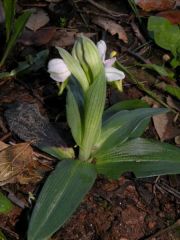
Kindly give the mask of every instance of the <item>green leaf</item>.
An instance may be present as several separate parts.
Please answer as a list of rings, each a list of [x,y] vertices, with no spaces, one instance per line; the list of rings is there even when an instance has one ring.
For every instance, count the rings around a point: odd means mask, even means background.
[[[80,110],[79,109],[78,104],[70,88],[71,87],[68,87],[67,100],[66,106],[67,120],[69,125],[71,129],[72,134],[75,141],[79,146],[81,145],[83,130],[81,120]]]
[[[47,180],[39,196],[32,215],[28,231],[28,240],[43,240],[47,239],[61,227],[71,216],[84,198],[85,194],[89,191],[93,184],[96,178],[96,173],[95,169],[93,165],[88,163],[83,163],[77,160],[65,160],[60,162],[54,171],[50,175]]]
[[[65,50],[61,48],[57,47],[57,49],[59,52],[59,53],[63,59],[69,70],[72,74],[79,82],[81,86],[84,91],[88,91],[87,90],[89,86],[88,80],[85,74],[85,73],[82,68],[78,61],[74,58]]]
[[[110,117],[114,114],[122,110],[130,110],[140,108],[148,108],[149,106],[146,102],[138,99],[135,99],[131,100],[127,100],[119,102],[113,105],[109,108],[104,111],[103,116],[103,121],[107,120]]]
[[[152,70],[156,72],[161,76],[163,76],[167,77],[172,78],[174,77],[174,73],[168,69],[167,69],[163,66],[162,66],[155,64],[138,64],[138,66],[141,66],[148,69]]]
[[[115,104],[106,110],[105,111],[103,115],[103,122],[107,120],[108,118],[112,117],[112,115],[116,113],[121,111],[122,110],[129,110],[141,108],[147,108],[150,106],[147,103],[141,100],[137,99],[132,99],[134,100],[128,100],[122,101],[118,103]],[[133,138],[140,137],[148,126],[150,121],[150,118],[143,120],[136,129],[133,133],[134,134],[131,134],[130,138]]]
[[[127,139],[132,137],[134,133],[135,135],[133,136],[137,136],[136,130],[141,132],[141,128],[138,127],[142,127],[142,130],[144,130],[144,125],[143,121],[148,119],[154,115],[164,113],[168,111],[167,109],[163,109],[147,108],[140,108],[142,109],[137,109],[129,111],[126,110],[118,112],[104,122],[103,123],[100,137],[96,143],[96,147],[99,148],[95,154],[96,155],[100,153],[108,150],[120,143],[127,140]]]
[[[13,205],[9,199],[4,195],[0,192],[0,213],[4,213],[5,214],[11,211],[13,207]]]
[[[173,58],[171,62],[170,63],[173,68],[175,68],[179,66],[180,66],[180,57],[178,58],[179,57],[175,58],[177,57]],[[180,56],[180,53],[179,54]]]
[[[85,99],[85,105],[84,110],[85,108],[84,119],[85,117],[84,124],[84,133],[81,146],[80,153],[80,160],[86,160],[89,158],[92,148],[101,128],[102,118],[105,103],[106,93],[106,79],[103,71],[102,73],[90,87],[88,91],[87,92]]]
[[[174,87],[170,85],[166,85],[165,90],[167,92],[175,97],[179,100],[180,100],[180,87]]]
[[[0,229],[0,240],[7,240],[7,239],[3,233],[2,233]]]
[[[68,86],[71,90],[71,92],[72,92],[75,99],[78,105],[81,117],[83,117],[84,113],[84,94],[83,90],[81,86],[75,77],[71,76],[69,82],[68,81]]]
[[[73,148],[66,147],[60,146],[62,147],[42,147],[41,150],[60,160],[65,159],[71,159],[75,158],[75,154]]]
[[[85,73],[88,80],[89,84],[91,83],[91,78],[92,74],[91,76],[91,71],[89,67],[85,61],[83,61],[83,59],[80,61],[80,55],[78,58],[76,52],[79,51],[83,51],[81,50],[82,46],[76,41],[75,41],[72,51],[72,56],[79,62]],[[82,56],[83,57],[83,53]]]
[[[31,72],[37,72],[37,71],[45,66],[49,54],[49,50],[47,49],[45,50],[43,50],[34,55],[29,55],[26,57],[26,61],[20,62],[18,63],[18,67],[12,70],[10,71],[12,72],[6,72],[0,73],[0,79],[3,78],[5,78],[14,77],[18,75],[19,76],[30,73]]]
[[[32,55],[27,56],[26,61],[20,62],[18,63],[18,67],[12,70],[10,71],[12,72],[4,72],[0,73],[0,79],[4,78],[8,78],[18,76],[22,74],[26,74],[30,72],[35,72],[39,70],[40,69],[45,66],[46,61],[49,54],[49,50],[47,49],[45,50],[43,50],[34,55],[30,56]]]
[[[29,18],[31,14],[31,12],[24,12],[23,14],[18,17],[15,21],[14,26],[14,30],[7,44],[7,46],[2,59],[0,65],[1,66],[3,65],[10,52],[16,43],[17,39],[19,38],[22,33],[23,30],[25,26],[27,21]]]
[[[165,49],[171,51],[174,56],[177,56],[177,52],[180,45],[180,29],[178,25],[174,25],[169,22],[166,18],[154,16],[150,16],[148,20],[148,30],[153,32],[154,34],[154,39],[156,43],[156,44]]]
[[[151,141],[146,139],[138,138],[126,142],[121,145],[117,146],[103,154],[99,155],[96,161],[96,169],[99,174],[103,174],[111,178],[117,178],[123,173],[128,171],[134,173],[138,177],[147,177],[159,175],[172,174],[180,174],[180,149],[172,145],[164,143],[160,143],[156,141]]]
[[[11,32],[13,28],[14,21],[15,11],[16,0],[4,0],[3,3],[5,13],[5,17],[6,33],[6,42],[8,42]]]

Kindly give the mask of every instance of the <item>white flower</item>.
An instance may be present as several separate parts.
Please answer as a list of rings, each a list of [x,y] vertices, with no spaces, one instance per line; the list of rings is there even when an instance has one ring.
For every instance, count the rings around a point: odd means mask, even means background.
[[[48,64],[48,72],[50,73],[50,77],[54,80],[58,82],[64,82],[71,74],[63,60],[59,58],[55,58],[55,59],[50,60]]]
[[[105,60],[106,53],[107,49],[106,43],[102,40],[101,40],[97,43],[97,47],[101,58],[103,62],[104,63],[106,76],[108,81],[110,82],[118,80],[121,80],[125,78],[125,74],[121,71],[111,66],[115,63],[116,59],[115,57],[110,59]]]
[[[107,49],[106,43],[102,40],[100,40],[97,44],[97,46],[101,59],[103,62],[105,69],[105,73],[108,81],[111,82],[118,80],[121,80],[125,78],[125,74],[121,71],[111,66],[115,63],[116,59],[114,56],[114,58],[106,59],[105,61],[105,57]],[[71,74],[67,66],[62,59],[58,58],[56,58],[51,60],[50,60],[48,64],[48,72],[50,73],[50,77],[54,80],[58,82],[64,82]]]

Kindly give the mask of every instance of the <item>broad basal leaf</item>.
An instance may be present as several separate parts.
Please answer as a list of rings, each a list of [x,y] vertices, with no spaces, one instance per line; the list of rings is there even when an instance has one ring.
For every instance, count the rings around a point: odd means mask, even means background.
[[[88,80],[85,74],[85,73],[82,68],[78,61],[74,58],[65,50],[61,48],[57,47],[57,49],[59,52],[59,53],[63,59],[69,70],[72,74],[79,82],[83,90],[86,91],[88,89],[89,85]]]
[[[103,121],[107,120],[110,117],[114,114],[120,111],[125,110],[131,110],[139,108],[147,108],[150,106],[147,103],[141,100],[137,99],[132,99],[134,100],[127,100],[119,102],[113,105],[104,111],[103,116]]]
[[[99,132],[101,128],[102,115],[103,113],[105,103],[106,91],[106,80],[104,75],[104,71],[102,73],[90,87],[88,91],[87,92],[85,100],[85,108],[84,119],[85,117],[84,124],[84,131],[80,152],[80,158],[83,160],[87,160],[89,157],[94,143],[96,138],[98,137]]]
[[[132,99],[134,100],[128,100],[122,101],[118,103],[115,104],[106,110],[104,111],[103,118],[103,122],[104,122],[109,119],[115,114],[119,112],[120,114],[120,111],[123,112],[123,110],[131,110],[141,108],[148,108],[149,106],[147,103],[141,100],[137,99]],[[133,132],[130,137],[133,138],[140,137],[148,126],[150,121],[150,118],[148,118],[143,120],[142,120]]]
[[[31,218],[28,233],[28,240],[43,240],[47,239],[61,227],[70,217],[76,209],[82,200],[85,195],[91,188],[96,178],[96,172],[94,166],[91,164],[81,162],[77,160],[65,160],[60,162],[56,168],[51,174],[48,178],[39,196]]]
[[[41,150],[60,160],[65,159],[71,159],[75,158],[75,154],[73,148],[65,147],[66,146],[62,146],[60,147],[42,147]]]
[[[101,134],[96,144],[96,147],[100,149],[98,149],[96,155],[100,152],[106,151],[111,148],[124,141],[125,141],[133,135],[135,137],[140,134],[141,134],[144,129],[145,125],[146,127],[147,122],[142,122],[148,119],[154,115],[162,113],[167,112],[167,109],[144,108],[140,108],[142,109],[138,109],[129,111],[126,110],[118,112],[111,117],[104,121],[102,127]]]
[[[151,141],[146,139],[138,138],[126,142],[98,156],[96,160],[96,166],[98,173],[103,174],[111,178],[117,178],[123,173],[128,171],[134,173],[138,177],[146,177],[159,175],[172,174],[176,174],[180,173],[180,149],[172,145],[155,141]]]

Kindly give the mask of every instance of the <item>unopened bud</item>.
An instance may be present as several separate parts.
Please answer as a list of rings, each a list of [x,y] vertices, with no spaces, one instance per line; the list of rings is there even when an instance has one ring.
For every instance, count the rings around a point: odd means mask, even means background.
[[[100,74],[103,70],[103,64],[96,46],[91,40],[83,36],[76,41],[76,42],[73,48],[72,54],[80,63],[83,69],[87,76],[88,80],[92,83],[94,79],[96,79],[99,73]]]
[[[163,57],[163,61],[168,62],[171,58],[168,54],[164,54]]]

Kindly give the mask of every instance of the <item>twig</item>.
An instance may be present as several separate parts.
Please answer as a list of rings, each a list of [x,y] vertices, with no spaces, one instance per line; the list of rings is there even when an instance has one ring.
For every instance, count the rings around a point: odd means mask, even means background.
[[[144,43],[145,45],[146,41],[144,37],[141,33],[138,27],[133,20],[131,23],[131,26],[136,36],[140,41],[143,45]]]
[[[84,12],[89,15],[93,15],[101,17],[108,18],[113,20],[117,20],[117,17],[112,16],[106,13],[100,13],[91,11],[91,10],[86,9],[84,10],[80,10],[78,11],[84,13]]]
[[[76,1],[72,0],[74,7],[79,14],[82,19],[82,20],[87,28],[89,29],[89,26],[85,18],[82,13],[82,11],[80,11],[76,3]]]
[[[119,13],[118,13],[114,11],[108,10],[108,9],[104,7],[92,0],[85,0],[97,8],[103,11],[104,12],[105,12],[109,14],[114,17],[116,17],[129,16],[127,14]]]
[[[171,187],[165,183],[157,183],[156,188],[158,186],[165,191],[175,196],[175,197],[180,199],[180,192]]]
[[[4,141],[8,139],[11,135],[11,132],[8,132],[8,133],[4,135],[4,136],[0,138],[0,141]]]
[[[148,60],[145,59],[137,53],[136,53],[133,51],[129,49],[126,49],[125,51],[136,58],[136,59],[141,61],[142,62],[146,64],[150,64],[151,63],[150,60],[146,59]]]

